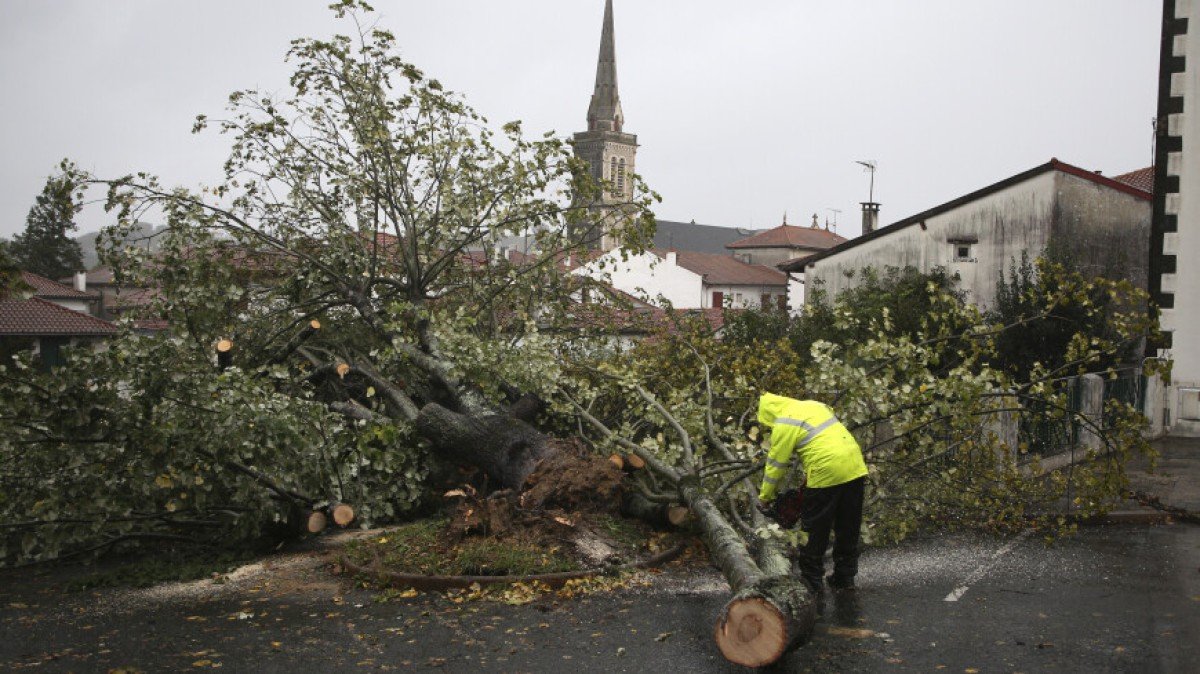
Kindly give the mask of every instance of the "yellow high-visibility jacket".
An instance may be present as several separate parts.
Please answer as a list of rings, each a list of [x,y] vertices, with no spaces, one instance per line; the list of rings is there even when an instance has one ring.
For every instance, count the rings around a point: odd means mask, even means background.
[[[758,422],[771,429],[769,454],[759,497],[764,501],[774,500],[780,483],[787,474],[794,454],[797,454],[806,474],[807,486],[816,488],[837,486],[867,475],[868,471],[859,445],[849,431],[838,420],[830,407],[818,401],[798,400],[765,392],[760,399],[758,410]]]

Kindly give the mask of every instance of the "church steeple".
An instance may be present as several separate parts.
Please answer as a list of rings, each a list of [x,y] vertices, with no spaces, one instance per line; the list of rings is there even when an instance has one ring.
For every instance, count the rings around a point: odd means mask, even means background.
[[[594,203],[590,204],[590,210],[598,227],[594,227],[587,243],[603,250],[610,250],[617,242],[608,231],[628,215],[628,205],[634,196],[634,181],[637,146],[637,136],[623,131],[624,117],[618,92],[615,50],[615,37],[612,0],[606,0],[603,28],[594,90],[588,112],[588,130],[574,134],[573,143],[575,155],[588,163],[592,179],[605,187]]]
[[[621,132],[624,120],[619,97],[615,49],[615,37],[612,0],[606,0],[606,4],[598,62],[595,86],[588,113],[588,125],[590,131],[608,131]]]

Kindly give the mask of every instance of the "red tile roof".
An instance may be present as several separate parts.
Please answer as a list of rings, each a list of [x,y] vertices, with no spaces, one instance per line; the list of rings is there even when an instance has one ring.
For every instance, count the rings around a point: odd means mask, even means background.
[[[1080,177],[1100,185],[1112,188],[1130,195],[1146,200],[1151,200],[1153,196],[1152,191],[1143,189],[1139,187],[1104,176],[1094,171],[1090,171],[1061,161],[1053,157],[1047,166],[1052,169]]]
[[[150,305],[159,300],[162,296],[161,290],[154,288],[146,288],[144,289],[135,289],[123,290],[117,293],[113,298],[111,308],[115,310],[124,310],[137,307],[144,307]]]
[[[116,334],[118,330],[114,324],[61,306],[37,297],[24,300],[10,299],[0,301],[0,336],[102,336]]]
[[[1116,176],[1113,179],[1117,181],[1134,187],[1145,192],[1153,193],[1155,178],[1155,168],[1152,166]]]
[[[787,286],[787,275],[768,266],[747,264],[729,255],[720,255],[680,250],[677,254],[678,266],[703,276],[708,284],[735,285],[766,285]],[[666,259],[667,251],[654,251],[657,256]]]
[[[727,244],[726,248],[734,249],[755,248],[805,248],[815,250],[823,250],[845,242],[845,238],[827,230],[813,227],[804,227],[785,224],[770,230]]]
[[[22,271],[22,280],[34,290],[34,296],[55,299],[74,299],[89,300],[98,297],[95,293],[78,291],[74,287],[66,285],[27,271]]]

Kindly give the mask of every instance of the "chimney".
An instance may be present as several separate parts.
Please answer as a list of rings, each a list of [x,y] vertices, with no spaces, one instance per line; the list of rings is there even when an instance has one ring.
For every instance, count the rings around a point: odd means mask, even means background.
[[[666,253],[666,259],[667,263],[673,266],[678,266],[677,257],[677,251],[671,250]]]
[[[877,202],[862,202],[862,234],[866,235],[878,229],[878,221],[880,208],[881,204]]]
[[[87,279],[86,272],[79,271],[74,274],[74,289],[80,292],[86,292],[87,288]]]

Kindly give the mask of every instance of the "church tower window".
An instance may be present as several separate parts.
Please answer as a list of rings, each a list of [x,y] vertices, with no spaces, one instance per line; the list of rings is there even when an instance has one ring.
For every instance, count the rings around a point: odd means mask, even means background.
[[[619,161],[616,181],[617,187],[617,194],[623,197],[627,195],[625,178],[626,176],[626,160],[620,157]]]

